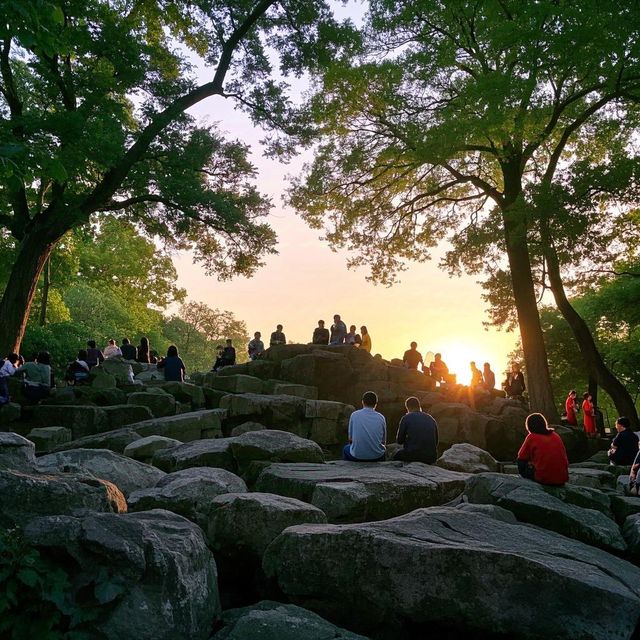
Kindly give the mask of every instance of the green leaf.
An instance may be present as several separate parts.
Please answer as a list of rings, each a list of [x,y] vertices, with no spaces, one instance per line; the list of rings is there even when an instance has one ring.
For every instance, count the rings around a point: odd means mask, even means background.
[[[34,587],[38,582],[40,578],[37,572],[32,569],[22,569],[17,572],[17,578],[24,584],[30,587]]]
[[[58,158],[54,158],[48,166],[48,171],[50,176],[55,180],[60,183],[64,183],[68,178],[68,174],[63,164]]]

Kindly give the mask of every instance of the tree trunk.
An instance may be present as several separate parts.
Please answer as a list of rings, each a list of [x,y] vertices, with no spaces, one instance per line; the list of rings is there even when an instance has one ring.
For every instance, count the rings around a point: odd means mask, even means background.
[[[549,372],[547,355],[538,310],[527,242],[526,216],[514,205],[503,208],[503,221],[513,292],[525,361],[527,385],[531,411],[542,413],[551,423],[559,423],[559,415],[555,402]]]
[[[46,316],[47,312],[48,298],[50,286],[50,258],[48,258],[45,265],[44,270],[44,280],[42,292],[42,296],[39,322],[40,326],[44,326],[46,323]]]
[[[634,429],[640,428],[640,422],[634,401],[627,389],[606,366],[598,350],[588,325],[569,302],[563,284],[556,252],[546,233],[542,233],[549,280],[556,305],[571,328],[591,378],[595,379],[597,383],[611,398],[619,414],[629,418]]]
[[[39,278],[46,262],[59,238],[48,240],[46,235],[41,230],[31,232],[25,236],[18,247],[16,258],[5,290],[0,303],[0,354],[4,354],[19,351]]]
[[[588,391],[592,397],[592,401],[594,405],[598,405],[598,383],[596,378],[590,374],[588,377]]]

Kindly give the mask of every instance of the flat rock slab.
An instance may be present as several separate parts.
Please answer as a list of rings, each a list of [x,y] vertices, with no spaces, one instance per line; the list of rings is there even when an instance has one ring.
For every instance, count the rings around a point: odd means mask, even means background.
[[[27,438],[34,443],[37,453],[46,453],[52,451],[57,447],[65,444],[71,441],[72,437],[72,433],[70,429],[64,427],[52,426],[53,427],[34,428],[27,434]]]
[[[10,469],[30,472],[35,470],[35,446],[33,442],[16,433],[10,432],[0,432],[0,469]]]
[[[141,438],[127,445],[124,450],[124,455],[140,461],[150,461],[155,453],[162,450],[175,447],[184,444],[180,441],[174,439],[156,435],[152,435]]]
[[[113,512],[126,512],[127,508],[125,499],[121,492],[114,484],[87,476],[71,474],[51,475],[5,470],[0,472],[0,527],[9,528],[18,525],[23,526],[34,517],[62,514],[72,514],[78,511]]]
[[[613,489],[615,486],[615,476],[607,471],[594,469],[569,467],[569,483],[578,486],[584,486],[599,489],[608,488]]]
[[[239,465],[252,461],[265,460],[284,462],[303,462],[320,463],[324,462],[324,455],[319,445],[313,441],[298,436],[288,432],[277,430],[262,430],[242,434],[232,439],[231,448],[234,457]]]
[[[218,438],[193,441],[171,448],[162,450],[155,453],[152,460],[153,465],[167,472],[172,472],[195,467],[215,467],[234,472],[238,469],[231,448],[231,444],[236,438]]]
[[[205,467],[187,469],[168,474],[161,479],[155,487],[132,492],[128,499],[128,503],[130,511],[144,511],[154,509],[165,509],[186,517],[202,526],[206,524],[208,511],[212,501],[217,495],[224,494],[246,492],[247,488],[243,480],[229,471]]]
[[[326,464],[273,464],[263,471],[256,483],[256,491],[289,496],[312,504],[325,512],[330,522],[356,522],[385,519],[408,512],[420,507],[443,504],[457,497],[464,488],[467,475],[420,463],[403,464],[396,462],[370,463],[337,462]]]
[[[226,413],[219,409],[195,411],[177,415],[147,420],[129,426],[142,436],[159,435],[178,440],[182,442],[189,442],[205,437],[222,437],[222,420]]]
[[[140,439],[142,436],[129,427],[123,428],[83,437],[71,441],[57,446],[52,452],[64,451],[72,449],[90,448],[97,449],[107,449],[117,453],[122,453],[128,444]]]
[[[346,525],[305,525],[288,528],[268,547],[263,562],[263,568],[292,602],[309,608],[339,624],[349,621],[349,628],[383,637],[441,637],[456,631],[460,637],[495,637],[537,640],[541,638],[607,640],[631,637],[637,625],[640,606],[640,568],[603,551],[542,529],[519,524],[510,524],[490,516],[447,507],[434,507],[382,522]]]
[[[640,514],[634,514],[626,518],[623,528],[623,535],[628,545],[629,553],[636,561],[640,560]]]
[[[464,492],[469,502],[483,504],[494,504],[508,509],[522,522],[530,523],[580,541],[607,549],[623,551],[627,548],[619,528],[613,519],[598,509],[600,503],[594,502],[591,509],[586,507],[588,497],[571,486],[561,488],[545,487],[535,482],[518,477],[501,474],[488,473],[472,476],[468,481]]]
[[[118,486],[125,496],[136,490],[155,486],[158,481],[165,476],[164,472],[150,465],[139,462],[127,457],[108,450],[94,449],[75,449],[41,456],[37,461],[38,467],[41,472],[76,472],[87,473],[97,478],[107,480]]]
[[[270,601],[261,601],[249,607],[226,610],[222,617],[223,628],[214,635],[211,640],[369,640],[365,637],[348,631],[335,626],[314,613],[298,606]]]
[[[622,525],[629,516],[640,513],[640,497],[636,496],[611,495],[611,507],[615,517],[619,524]]]
[[[87,638],[154,640],[208,640],[212,623],[220,614],[215,562],[198,527],[186,519],[166,511],[156,510],[142,513],[120,515],[110,514],[92,514],[81,517],[60,517],[40,518],[31,522],[25,531],[25,538],[53,562],[59,562],[70,577],[69,598],[74,602],[86,596],[86,589],[91,588],[105,605],[98,620],[87,620],[83,625],[83,631]]]

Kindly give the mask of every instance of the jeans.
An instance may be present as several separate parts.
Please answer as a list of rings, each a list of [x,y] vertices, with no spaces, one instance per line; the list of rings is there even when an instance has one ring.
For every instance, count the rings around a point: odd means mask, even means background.
[[[6,377],[2,376],[0,379],[0,406],[9,403],[9,392],[8,385]]]
[[[367,460],[355,458],[350,451],[351,444],[347,444],[343,449],[342,454],[342,459],[344,460],[358,462],[380,462],[385,460],[385,456],[383,454],[380,458]]]

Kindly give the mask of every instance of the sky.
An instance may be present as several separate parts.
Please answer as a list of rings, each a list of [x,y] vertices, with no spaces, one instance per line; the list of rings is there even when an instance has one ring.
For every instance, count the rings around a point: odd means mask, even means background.
[[[236,138],[252,147],[251,160],[258,169],[257,185],[261,192],[271,197],[273,205],[268,221],[278,234],[278,254],[267,258],[266,263],[252,278],[238,278],[222,283],[212,276],[206,276],[202,267],[194,263],[190,252],[174,253],[174,263],[178,272],[178,284],[187,290],[189,299],[233,312],[237,318],[246,321],[250,335],[259,330],[266,339],[278,323],[282,324],[288,341],[308,343],[320,318],[330,325],[334,314],[340,314],[346,325],[367,326],[372,339],[372,353],[379,353],[386,359],[401,357],[412,341],[416,341],[422,354],[441,352],[445,361],[461,382],[468,382],[470,377],[469,362],[473,359],[480,367],[487,360],[498,374],[506,370],[509,354],[515,346],[517,334],[484,328],[483,323],[487,318],[479,284],[470,276],[450,277],[436,266],[445,249],[444,245],[433,253],[433,261],[411,265],[400,277],[400,282],[389,288],[366,281],[367,269],[349,270],[346,266],[348,255],[345,251],[333,252],[327,244],[320,240],[321,232],[309,229],[293,210],[283,205],[282,196],[288,185],[288,177],[298,174],[303,167],[300,157],[286,165],[262,156],[261,135],[245,114],[233,108],[233,103],[216,96],[197,105],[190,112],[202,121],[217,124],[231,138]],[[207,81],[207,70],[197,64],[200,80]]]

